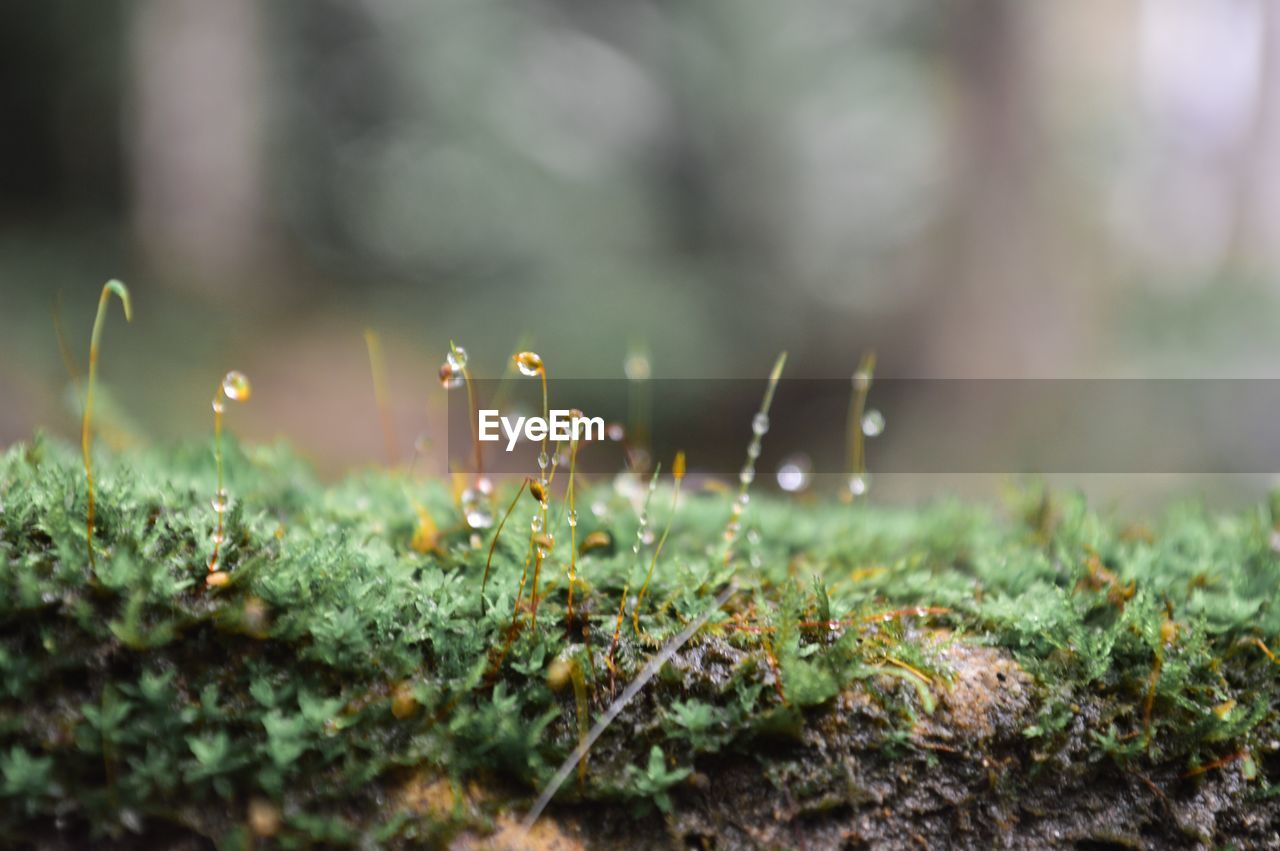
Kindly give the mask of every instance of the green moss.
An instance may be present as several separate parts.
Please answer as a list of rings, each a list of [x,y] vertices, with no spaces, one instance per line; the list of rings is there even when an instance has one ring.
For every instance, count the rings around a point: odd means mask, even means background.
[[[521,505],[498,545],[484,606],[479,591],[489,540],[473,541],[444,486],[371,471],[325,487],[284,447],[227,447],[227,485],[233,499],[221,561],[232,577],[228,587],[210,590],[203,584],[214,532],[212,459],[207,446],[98,457],[97,570],[90,570],[84,537],[86,494],[79,458],[68,446],[40,438],[0,456],[0,832],[9,841],[39,837],[55,824],[96,837],[174,824],[233,846],[249,841],[245,810],[254,798],[272,802],[281,815],[280,844],[436,841],[524,805],[577,742],[579,723],[573,694],[554,673],[557,658],[583,665],[593,719],[663,640],[705,609],[714,592],[734,575],[742,588],[592,750],[584,783],[566,785],[558,799],[620,802],[626,812],[679,809],[679,791],[701,760],[756,754],[764,742],[795,741],[851,689],[868,696],[884,721],[862,731],[889,758],[921,750],[920,728],[956,676],[946,648],[953,641],[986,644],[1010,655],[1033,677],[1035,701],[1018,728],[1030,754],[1042,762],[1069,747],[1076,762],[1195,770],[1229,756],[1244,765],[1256,797],[1275,789],[1280,669],[1257,644],[1280,645],[1280,559],[1272,549],[1269,511],[1219,518],[1195,506],[1179,507],[1148,533],[1126,529],[1068,496],[1053,504],[1032,494],[1026,521],[954,502],[912,509],[753,499],[732,567],[718,559],[727,498],[711,493],[687,493],[639,614],[640,636],[625,617],[613,676],[604,665],[622,587],[639,588],[649,564],[630,552],[638,524],[632,504],[608,487],[581,488],[579,537],[604,529],[619,545],[580,556],[578,572],[589,587],[574,606],[589,613],[591,652],[565,630],[564,528],[546,566],[538,628],[510,629],[528,538]],[[426,808],[404,805],[405,784],[424,776],[479,783],[493,792],[483,805]],[[415,552],[416,499],[434,515],[444,533],[438,553]]]

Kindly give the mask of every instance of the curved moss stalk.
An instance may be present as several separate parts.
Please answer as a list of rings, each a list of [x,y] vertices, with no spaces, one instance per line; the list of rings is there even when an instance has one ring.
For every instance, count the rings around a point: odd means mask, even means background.
[[[126,321],[131,322],[131,302],[128,290],[122,282],[112,279],[103,286],[91,335],[88,378],[82,418],[82,449],[87,485],[87,500],[86,541],[90,566],[96,567],[93,540],[95,513],[95,495],[91,459],[91,421],[101,334],[110,297],[114,293],[121,301]]]
[[[484,594],[491,569],[492,563],[498,540],[507,521],[511,515],[526,487],[531,483],[527,476],[522,482],[496,529],[490,545],[482,580],[481,599],[481,605],[482,613],[486,605]]]

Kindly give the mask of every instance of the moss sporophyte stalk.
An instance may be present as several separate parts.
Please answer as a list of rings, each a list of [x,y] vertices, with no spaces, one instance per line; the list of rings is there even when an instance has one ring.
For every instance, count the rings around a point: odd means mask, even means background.
[[[779,358],[743,439],[748,450],[734,489],[706,484],[682,453],[608,481],[583,475],[582,440],[544,437],[526,478],[488,478],[480,452],[456,471],[461,487],[402,469],[364,470],[327,485],[285,445],[243,446],[221,422],[228,403],[250,397],[248,378],[229,372],[215,389],[213,445],[89,453],[101,312],[91,346],[80,450],[42,435],[0,454],[0,833],[6,844],[133,847],[186,839],[228,847],[444,847],[493,840],[529,848],[542,830],[595,847],[625,847],[643,835],[718,847],[824,847],[849,840],[895,848],[906,837],[969,848],[1087,845],[1272,847],[1280,814],[1279,565],[1272,512],[1264,506],[1225,516],[1188,503],[1140,528],[1089,510],[1081,496],[1031,487],[997,508],[943,501],[917,508],[750,492],[772,415],[787,410]],[[851,444],[884,428],[867,404],[871,364],[864,359],[846,429]],[[521,347],[510,372],[539,379],[545,417],[551,410],[544,360]],[[465,349],[448,347],[447,383],[463,392],[469,370]],[[376,407],[387,403],[379,355],[370,355]]]

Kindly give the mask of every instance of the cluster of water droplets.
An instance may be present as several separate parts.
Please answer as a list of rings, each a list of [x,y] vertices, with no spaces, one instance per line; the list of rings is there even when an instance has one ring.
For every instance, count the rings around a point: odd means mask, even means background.
[[[649,502],[656,489],[656,476],[649,480],[646,498],[639,515],[636,539],[632,546],[633,555],[638,555],[642,547],[651,544],[655,537],[649,526]]]
[[[725,529],[724,536],[727,543],[732,543],[736,538],[741,528],[740,517],[751,500],[747,489],[754,480],[756,462],[761,453],[763,437],[769,431],[770,423],[768,413],[761,411],[754,416],[752,423],[752,439],[748,446],[746,460],[739,473],[740,491],[731,508],[731,517]]]

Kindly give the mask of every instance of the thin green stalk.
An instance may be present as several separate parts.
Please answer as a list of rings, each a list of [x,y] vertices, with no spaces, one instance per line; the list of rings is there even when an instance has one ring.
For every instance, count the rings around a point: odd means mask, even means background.
[[[95,495],[91,459],[91,421],[101,334],[110,295],[114,294],[120,299],[127,322],[131,322],[131,302],[128,290],[122,282],[112,279],[103,286],[91,336],[89,360],[89,372],[82,419],[82,450],[87,484],[88,500],[86,530],[86,541],[91,569],[96,567],[93,540],[95,513]]]

